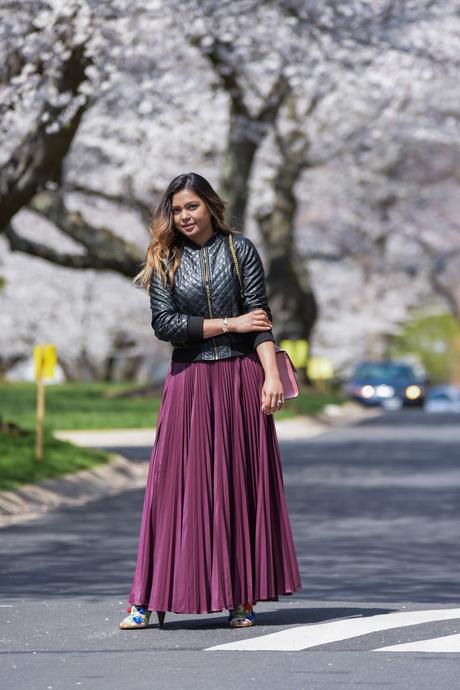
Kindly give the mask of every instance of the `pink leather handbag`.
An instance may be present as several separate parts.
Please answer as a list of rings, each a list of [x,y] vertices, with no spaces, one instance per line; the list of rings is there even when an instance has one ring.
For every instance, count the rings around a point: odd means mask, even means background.
[[[288,353],[280,348],[275,343],[275,351],[277,364],[283,389],[284,399],[291,399],[299,396],[299,389],[296,374],[296,370]],[[231,233],[228,237],[229,247],[235,266],[237,276],[239,281],[242,300],[244,296],[243,286],[238,258],[237,258]]]
[[[275,345],[276,357],[277,364],[283,389],[284,399],[289,399],[297,397],[299,394],[299,389],[296,374],[296,369],[293,364],[291,359],[286,351],[281,349]]]

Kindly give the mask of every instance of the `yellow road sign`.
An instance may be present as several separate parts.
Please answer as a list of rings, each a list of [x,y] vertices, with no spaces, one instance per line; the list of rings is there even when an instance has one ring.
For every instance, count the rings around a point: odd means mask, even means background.
[[[57,363],[57,354],[56,347],[52,344],[35,345],[34,348],[33,354],[34,358],[35,379],[39,380],[43,378],[51,378],[54,376]]]
[[[289,339],[282,339],[279,344],[280,348],[286,350],[290,357],[295,367],[299,369],[306,366],[308,353],[308,342],[304,339],[293,340]]]
[[[317,380],[325,380],[329,379],[333,377],[333,368],[332,364],[330,360],[324,357],[311,357],[308,364],[308,374],[310,379],[314,381]]]

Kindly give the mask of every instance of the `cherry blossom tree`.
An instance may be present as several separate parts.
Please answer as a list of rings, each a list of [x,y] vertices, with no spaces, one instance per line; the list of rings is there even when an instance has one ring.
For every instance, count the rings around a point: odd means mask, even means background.
[[[459,24],[454,0],[399,2],[392,0],[314,1],[280,0],[273,3],[159,0],[101,3],[91,0],[40,0],[4,6],[0,89],[1,126],[0,223],[9,249],[68,268],[93,281],[94,270],[132,276],[142,262],[147,238],[145,229],[154,202],[172,176],[194,168],[218,184],[234,223],[256,238],[263,251],[278,335],[309,336],[315,322],[318,302],[322,316],[315,336],[317,345],[331,351],[337,345],[331,324],[340,329],[356,307],[361,318],[358,333],[384,335],[395,329],[412,306],[436,293],[454,310],[456,249],[454,152],[458,149],[458,59],[455,47]],[[350,335],[337,362],[341,365],[361,353]],[[427,175],[422,186],[414,173],[419,159]],[[436,172],[448,150],[452,158],[440,176]]]

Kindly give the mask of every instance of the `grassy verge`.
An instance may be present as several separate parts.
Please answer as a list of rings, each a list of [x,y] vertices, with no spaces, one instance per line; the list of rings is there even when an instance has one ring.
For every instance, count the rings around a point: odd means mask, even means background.
[[[112,398],[115,392],[132,387],[128,385],[98,384],[67,384],[47,387],[46,393],[47,403],[44,459],[38,464],[34,458],[35,395],[36,391],[34,384],[0,384],[0,417],[6,422],[11,421],[28,430],[19,435],[0,430],[0,490],[13,489],[25,483],[33,483],[91,467],[108,460],[108,454],[101,451],[81,448],[53,438],[52,430],[139,428],[154,428],[161,399],[159,395],[142,398]],[[341,404],[344,400],[339,394],[321,393],[304,388],[298,398],[286,402],[285,408],[276,414],[276,419],[283,419],[298,415],[313,415],[319,413],[327,403]]]
[[[160,403],[160,395],[140,398],[115,398],[111,397],[115,392],[132,388],[129,384],[121,385],[94,383],[88,384],[73,383],[46,387],[46,427],[50,430],[108,429],[125,428],[151,428],[155,426]],[[35,424],[35,397],[36,393],[34,384],[0,384],[0,416],[6,421],[13,421],[24,428],[33,429]],[[319,413],[327,403],[341,404],[344,400],[343,396],[335,393],[320,393],[304,387],[298,398],[287,401],[283,410],[276,414],[277,420],[301,414],[308,415]]]
[[[44,457],[40,462],[36,462],[34,456],[35,435],[28,430],[20,435],[0,431],[0,490],[10,490],[27,483],[36,483],[45,479],[57,477],[64,474],[91,468],[95,465],[109,461],[109,454],[105,452],[80,448],[69,443],[56,440],[48,432],[44,440]]]
[[[119,385],[99,383],[68,383],[61,385],[46,386],[46,427],[51,430],[109,429],[118,428],[151,428],[155,426],[160,400],[159,396],[144,398],[111,398],[114,393],[132,388],[132,385]],[[7,421],[13,421],[24,428],[33,429],[35,425],[36,388],[34,384],[15,383],[7,384],[0,384],[0,417]]]

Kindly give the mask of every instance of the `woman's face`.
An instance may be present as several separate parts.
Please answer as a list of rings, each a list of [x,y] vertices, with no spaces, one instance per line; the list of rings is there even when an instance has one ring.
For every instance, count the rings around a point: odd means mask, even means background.
[[[188,189],[184,189],[179,192],[175,193],[172,198],[172,210],[174,222],[177,229],[183,234],[199,244],[203,244],[214,232],[212,227],[211,216],[203,200],[192,191]]]

